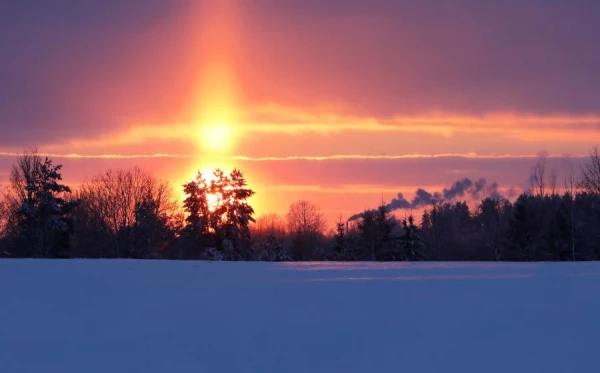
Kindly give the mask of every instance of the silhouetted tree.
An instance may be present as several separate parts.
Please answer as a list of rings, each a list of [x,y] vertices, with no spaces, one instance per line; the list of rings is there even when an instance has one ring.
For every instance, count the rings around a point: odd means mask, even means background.
[[[192,242],[192,246],[197,249],[196,256],[203,250],[208,247],[213,247],[215,244],[215,229],[216,223],[213,219],[209,206],[208,197],[210,184],[206,181],[201,172],[198,172],[196,178],[184,185],[184,192],[187,196],[184,202],[183,207],[187,214],[185,219],[184,238]]]
[[[0,257],[4,257],[9,255],[6,247],[7,241],[6,239],[9,216],[9,211],[8,204],[6,198],[4,189],[2,183],[0,183]]]
[[[546,216],[543,209],[543,198],[539,196],[520,195],[514,204],[514,213],[510,223],[511,252],[513,259],[525,261],[539,261],[542,257],[542,250],[547,239],[547,227]]]
[[[342,220],[340,215],[340,218],[336,224],[336,229],[334,237],[334,245],[333,250],[338,258],[345,258],[347,254],[347,248],[346,235],[345,226],[346,224]]]
[[[374,210],[365,210],[358,222],[357,227],[360,242],[365,251],[362,257],[369,260],[400,260],[399,246],[394,245],[393,240],[392,233],[397,224],[395,217],[391,213],[387,205],[382,202],[378,208]]]
[[[490,198],[485,198],[479,206],[479,213],[477,219],[480,225],[482,240],[486,248],[490,250],[495,260],[499,261],[508,244],[508,231],[512,209],[512,204],[506,200]]]
[[[201,173],[183,187],[185,193],[184,212],[179,211],[168,184],[137,168],[107,172],[95,176],[74,194],[62,183],[61,166],[41,157],[34,151],[23,154],[13,166],[8,186],[0,195],[0,256],[27,257],[100,257],[203,259],[284,261],[291,260],[497,260],[531,261],[600,260],[600,225],[599,158],[596,146],[582,169],[582,176],[578,183],[572,173],[565,178],[564,192],[561,196],[556,186],[557,174],[553,168],[548,176],[543,154],[532,169],[531,188],[519,196],[513,204],[494,192],[492,198],[484,198],[472,214],[466,201],[441,202],[434,197],[432,206],[424,211],[419,228],[411,214],[399,226],[387,203],[352,216],[347,222],[338,221],[336,228],[324,234],[325,220],[319,208],[305,200],[291,205],[285,220],[274,213],[261,217],[251,230],[254,212],[248,201],[254,193],[247,185],[242,173],[236,169],[228,175],[217,168],[208,182]]]
[[[255,222],[251,227],[252,238],[254,250],[260,260],[267,261],[283,261],[291,260],[291,256],[286,245],[287,235],[285,219],[281,216],[277,214],[272,213],[263,215],[257,218]]]
[[[250,222],[255,222],[254,216],[254,211],[247,201],[256,192],[246,187],[247,183],[241,171],[235,169],[227,176],[218,169],[215,173],[216,178],[211,181],[210,192],[219,196],[219,203],[214,210],[213,213],[218,219],[217,231],[221,240],[227,240],[231,242],[232,246],[243,259],[247,259],[251,258],[253,254],[251,250],[251,232],[249,226]]]
[[[265,239],[260,241],[260,243],[258,259],[262,261],[273,261],[277,262],[284,261],[292,261],[291,257],[284,246],[280,238],[271,233],[268,233]]]
[[[574,227],[575,245],[577,249],[576,255],[578,259],[585,260],[600,260],[600,245],[597,243],[600,242],[600,194],[580,193],[576,195],[574,213]]]
[[[579,188],[585,193],[592,195],[600,195],[600,156],[598,152],[598,148],[596,145],[590,153],[589,160],[582,166],[581,173],[581,179],[579,183]]]
[[[558,176],[557,172],[556,167],[553,167],[551,171],[549,180],[550,194],[551,196],[555,196],[558,195],[558,188],[557,190],[558,182]]]
[[[546,158],[545,154],[541,154],[538,158],[532,169],[532,173],[530,177],[532,190],[531,191],[533,194],[541,197],[545,196],[546,189]]]
[[[221,169],[214,169],[213,178],[209,183],[199,171],[196,178],[184,185],[184,191],[187,196],[184,202],[184,208],[187,214],[184,232],[188,240],[192,240],[193,244],[201,253],[208,248],[212,248],[222,252],[225,259],[252,259],[254,255],[251,245],[251,232],[249,226],[250,222],[254,222],[254,211],[247,201],[255,192],[249,189],[241,171],[233,170],[228,176]],[[209,195],[215,196],[215,206],[209,206]]]
[[[403,231],[402,242],[405,260],[415,261],[423,259],[424,255],[423,248],[424,250],[424,244],[421,240],[418,227],[415,224],[413,215],[409,215],[407,219],[403,219],[402,224]]]
[[[73,229],[73,221],[70,215],[77,201],[68,201],[64,198],[72,192],[69,187],[60,183],[62,179],[61,171],[62,165],[54,165],[51,159],[40,157],[35,150],[18,157],[10,176],[10,189],[7,195],[7,202],[8,218],[5,224],[11,230],[12,242],[11,255],[16,256],[53,257],[69,257],[70,245],[70,235]]]
[[[286,232],[286,223],[284,217],[278,214],[272,213],[262,215],[256,219],[255,224],[252,225],[252,235],[254,239],[255,239],[271,234],[281,239],[285,238]]]
[[[470,244],[474,238],[474,227],[473,220],[466,202],[458,202],[454,204],[446,203],[434,203],[431,209],[424,212],[422,220],[421,229],[427,253],[428,258],[434,260],[457,260],[457,257],[462,257],[468,260],[473,259],[477,254]]]
[[[567,176],[565,176],[564,185],[565,194],[564,194],[563,198],[568,205],[570,222],[569,223],[570,228],[571,248],[571,252],[572,260],[575,261],[576,260],[575,239],[575,223],[574,219],[575,209],[575,199],[576,195],[575,178],[572,172]]]
[[[441,246],[440,241],[441,241],[439,229],[437,209],[435,204],[433,204],[431,209],[425,209],[422,215],[421,222],[421,230],[425,246],[426,254],[429,260],[439,260],[441,253]]]
[[[301,200],[291,204],[286,217],[289,233],[292,237],[292,257],[297,260],[315,259],[314,256],[320,243],[325,225],[324,216],[317,206],[305,200]]]
[[[168,183],[157,179],[150,173],[137,167],[129,169],[110,170],[94,176],[91,180],[82,184],[78,197],[82,201],[76,212],[79,223],[76,230],[76,238],[82,255],[97,257],[138,258],[156,258],[170,255],[164,252],[167,245],[174,243],[176,233],[173,220],[177,206],[172,194],[172,190]]]

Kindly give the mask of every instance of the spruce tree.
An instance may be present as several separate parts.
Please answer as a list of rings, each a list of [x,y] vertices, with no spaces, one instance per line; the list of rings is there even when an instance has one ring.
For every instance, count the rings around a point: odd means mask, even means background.
[[[422,259],[423,255],[423,243],[420,239],[418,232],[418,227],[414,223],[414,218],[411,214],[407,219],[402,220],[402,227],[404,232],[402,238],[402,244],[404,252],[404,255],[407,260],[414,261]]]
[[[26,251],[25,255],[40,257],[61,257],[68,256],[70,234],[73,230],[73,221],[70,215],[77,202],[65,199],[71,192],[69,187],[59,182],[63,179],[61,173],[62,165],[54,165],[51,159],[47,158],[43,160],[35,151],[19,158],[11,173],[11,183],[20,204],[16,213],[18,232],[17,245],[23,245]]]
[[[256,193],[247,187],[247,183],[241,171],[235,169],[228,175],[219,169],[214,169],[212,181],[208,182],[199,171],[197,178],[184,185],[184,191],[187,196],[184,202],[184,208],[187,214],[184,232],[188,239],[196,242],[198,249],[203,250],[209,247],[213,247],[222,252],[227,259],[253,259],[253,253],[250,245],[251,241],[251,233],[249,227],[250,222],[255,222],[253,209],[249,204],[247,200]],[[210,207],[208,197],[212,195],[215,200],[215,205]]]

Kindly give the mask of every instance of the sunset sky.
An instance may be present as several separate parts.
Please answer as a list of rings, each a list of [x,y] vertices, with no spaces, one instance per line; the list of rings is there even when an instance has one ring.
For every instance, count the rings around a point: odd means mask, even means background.
[[[240,167],[257,194],[251,201],[258,213],[285,212],[292,201],[305,198],[320,206],[330,219],[351,214],[395,197],[400,192],[410,200],[418,187],[437,192],[462,178],[485,179],[507,195],[524,189],[537,154],[548,154],[550,166],[557,167],[561,181],[600,140],[600,2],[580,0],[437,0],[102,0],[19,0],[0,3],[0,180],[6,180],[15,154],[34,146],[64,166],[63,177],[73,185],[107,169],[139,165],[172,182],[176,190],[198,170]]]

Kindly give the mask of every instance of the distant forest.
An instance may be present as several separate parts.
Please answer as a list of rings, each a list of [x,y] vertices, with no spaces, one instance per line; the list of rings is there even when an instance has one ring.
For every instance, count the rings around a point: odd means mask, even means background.
[[[600,157],[596,146],[578,173],[558,181],[555,172],[546,169],[545,158],[541,157],[532,168],[531,187],[512,202],[497,194],[482,199],[473,210],[465,203],[432,199],[417,223],[411,214],[400,220],[394,216],[389,203],[357,214],[347,221],[338,221],[336,229],[327,231],[324,216],[316,205],[304,200],[292,203],[286,215],[269,214],[257,218],[247,200],[254,194],[239,169],[227,174],[217,168],[209,178],[199,172],[193,180],[182,186],[186,199],[181,203],[175,199],[170,184],[139,168],[111,170],[96,175],[73,190],[62,182],[62,166],[34,151],[24,152],[16,161],[0,195],[0,257],[19,258],[110,258],[275,261],[565,261],[600,259]]]

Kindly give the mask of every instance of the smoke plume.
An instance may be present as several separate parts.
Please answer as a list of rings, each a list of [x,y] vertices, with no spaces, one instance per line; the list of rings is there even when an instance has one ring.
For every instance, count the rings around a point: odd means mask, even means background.
[[[396,198],[394,198],[385,206],[388,211],[394,211],[400,209],[414,209],[424,207],[435,203],[448,202],[460,199],[483,199],[488,197],[496,199],[504,198],[498,190],[498,184],[494,182],[489,185],[484,177],[472,182],[468,177],[454,182],[450,188],[445,188],[440,192],[435,192],[431,193],[422,188],[418,188],[412,201],[407,200],[402,193],[398,193]],[[364,213],[357,213],[349,218],[348,221],[352,221],[362,217]]]

